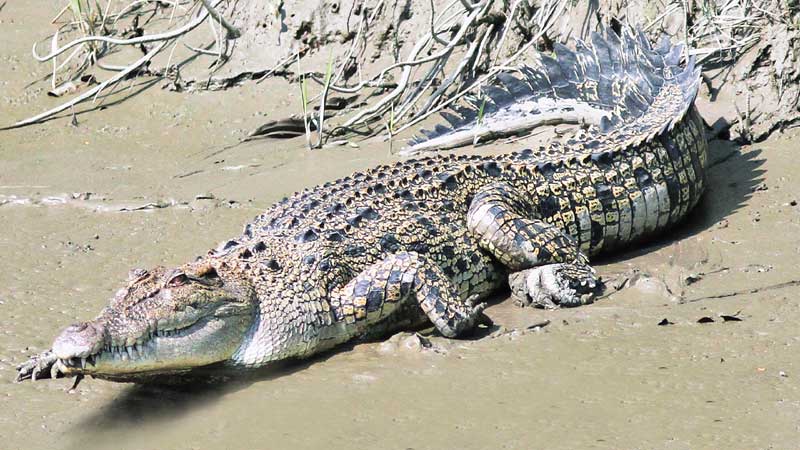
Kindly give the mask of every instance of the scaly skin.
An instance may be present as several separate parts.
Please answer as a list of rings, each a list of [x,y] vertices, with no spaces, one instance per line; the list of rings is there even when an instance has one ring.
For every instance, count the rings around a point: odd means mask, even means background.
[[[458,337],[485,321],[479,301],[508,281],[519,304],[547,307],[572,306],[590,302],[600,288],[587,257],[656,236],[682,220],[703,194],[707,149],[702,122],[685,91],[687,86],[696,90],[696,81],[687,75],[681,80],[662,83],[646,112],[628,120],[622,114],[612,129],[589,128],[562,144],[490,157],[440,155],[379,167],[296,194],[275,205],[246,226],[242,235],[226,242],[197,261],[177,268],[133,272],[129,283],[95,320],[67,328],[55,341],[52,349],[21,365],[17,379],[87,375],[118,381],[144,382],[210,365],[255,368],[275,361],[308,356],[355,338],[376,337],[430,322],[446,337]],[[667,75],[680,70],[665,63]]]

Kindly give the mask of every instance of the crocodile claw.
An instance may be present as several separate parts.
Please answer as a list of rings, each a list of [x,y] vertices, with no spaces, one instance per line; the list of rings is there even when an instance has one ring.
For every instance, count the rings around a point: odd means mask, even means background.
[[[509,284],[516,304],[520,306],[536,306],[548,309],[554,309],[560,306],[577,306],[592,303],[597,295],[603,291],[604,285],[590,266],[582,264],[560,264],[547,265],[533,268],[514,273],[509,276]]]
[[[477,306],[475,305],[480,306],[480,304],[477,304],[477,300],[481,297],[479,295],[475,294],[474,294],[470,296],[463,302],[471,309],[473,309]],[[485,307],[485,303],[482,309],[481,307],[481,312]]]
[[[21,364],[17,368],[18,372],[14,382],[20,382],[30,378],[32,382],[43,377],[40,375],[47,375],[51,378],[57,378],[60,373],[60,368],[58,359],[52,351],[48,350],[32,357],[27,361]]]
[[[472,295],[465,300],[465,304],[471,309],[471,313],[474,318],[474,323],[477,325],[484,325],[490,327],[494,325],[493,321],[484,313],[485,308],[486,310],[487,304],[485,303],[476,303],[480,296],[476,295]]]

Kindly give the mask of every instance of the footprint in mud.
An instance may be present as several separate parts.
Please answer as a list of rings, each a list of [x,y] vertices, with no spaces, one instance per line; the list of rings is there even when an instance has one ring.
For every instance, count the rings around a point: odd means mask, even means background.
[[[624,298],[629,297],[640,301],[659,300],[680,301],[680,295],[674,294],[674,288],[665,279],[675,277],[658,276],[634,269],[628,272],[614,275],[613,274],[606,283],[610,291],[605,295],[618,295]],[[682,292],[682,289],[677,292]]]
[[[448,341],[438,342],[440,338],[424,336],[422,334],[414,332],[402,332],[396,334],[387,340],[379,344],[377,348],[377,352],[382,355],[411,354],[426,352],[445,354],[449,351],[445,347]]]

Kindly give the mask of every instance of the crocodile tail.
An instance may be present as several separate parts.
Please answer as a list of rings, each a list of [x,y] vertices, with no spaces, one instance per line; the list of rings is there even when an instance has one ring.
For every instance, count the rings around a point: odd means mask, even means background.
[[[684,66],[680,64],[684,48],[682,44],[673,45],[666,35],[653,47],[643,32],[624,27],[619,36],[609,29],[593,33],[589,43],[576,39],[574,51],[561,43],[554,44],[554,57],[540,54],[538,67],[524,66],[516,70],[519,75],[504,72],[498,73],[496,85],[483,88],[484,96],[471,99],[467,105],[442,114],[448,125],[438,125],[432,130],[421,130],[422,135],[412,138],[402,152],[408,154],[424,151],[452,148],[506,136],[525,134],[538,126],[565,123],[590,124],[589,135],[595,134],[599,140],[628,141],[635,144],[671,128],[685,116],[697,95],[700,79],[700,68],[695,65],[694,57],[689,57]]]

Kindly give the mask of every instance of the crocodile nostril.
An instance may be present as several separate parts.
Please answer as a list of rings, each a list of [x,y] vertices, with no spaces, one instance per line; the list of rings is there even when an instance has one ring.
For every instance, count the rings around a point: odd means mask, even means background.
[[[81,332],[85,330],[89,327],[89,323],[87,322],[83,322],[85,323],[74,324],[69,326],[66,330],[73,332]]]
[[[57,357],[64,360],[68,360],[72,358],[84,358],[93,354],[101,349],[104,341],[105,330],[103,326],[90,322],[83,322],[85,323],[73,324],[66,328],[55,340],[53,344],[53,351]]]

